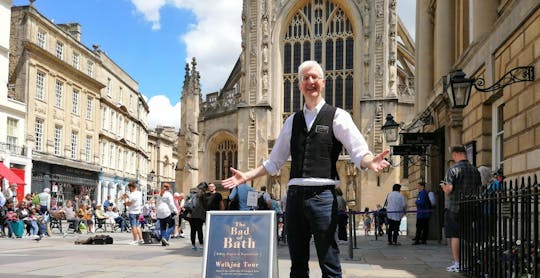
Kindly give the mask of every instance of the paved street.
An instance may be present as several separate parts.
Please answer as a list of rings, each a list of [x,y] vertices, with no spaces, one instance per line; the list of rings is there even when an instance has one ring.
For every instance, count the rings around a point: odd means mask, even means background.
[[[130,246],[131,235],[127,233],[115,233],[110,235],[114,238],[114,245],[75,245],[74,240],[87,238],[87,236],[70,234],[65,237],[53,230],[53,236],[45,238],[39,242],[29,239],[0,239],[0,277],[145,277],[158,275],[154,277],[201,277],[202,269],[203,251],[192,251],[189,239],[171,239],[171,246],[165,248],[157,244],[138,246]],[[448,247],[430,241],[428,245],[414,246],[410,245],[410,239],[402,238],[403,246],[389,246],[382,240],[375,241],[373,236],[369,237],[359,236],[357,241],[359,248],[354,250],[354,256],[352,260],[348,258],[348,245],[341,245],[344,273],[345,277],[461,277],[457,274],[447,273],[444,269],[450,262]],[[290,266],[287,247],[280,244],[278,248],[278,264],[280,277],[288,277],[288,270]],[[316,256],[313,249],[309,268],[313,271],[311,277],[320,277],[320,272],[316,260]]]

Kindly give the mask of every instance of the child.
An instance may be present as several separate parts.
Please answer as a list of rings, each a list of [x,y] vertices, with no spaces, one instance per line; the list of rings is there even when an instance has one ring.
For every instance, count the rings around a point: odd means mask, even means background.
[[[369,209],[367,206],[364,211],[363,222],[364,226],[365,236],[368,236],[371,228],[371,224],[372,220],[370,215],[369,214]]]

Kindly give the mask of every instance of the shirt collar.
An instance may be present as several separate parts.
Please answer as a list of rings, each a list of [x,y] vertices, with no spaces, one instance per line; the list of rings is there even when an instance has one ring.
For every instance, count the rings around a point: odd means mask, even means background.
[[[324,105],[326,103],[324,99],[322,99],[317,105],[314,109],[310,110],[307,107],[305,103],[303,109],[304,114],[307,113],[313,113],[318,114],[321,109]]]

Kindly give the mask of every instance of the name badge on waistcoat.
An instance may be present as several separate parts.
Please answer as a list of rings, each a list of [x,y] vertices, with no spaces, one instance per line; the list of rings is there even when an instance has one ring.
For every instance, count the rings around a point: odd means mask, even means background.
[[[318,133],[323,133],[327,134],[329,132],[329,128],[328,126],[320,125],[316,125],[315,132]]]

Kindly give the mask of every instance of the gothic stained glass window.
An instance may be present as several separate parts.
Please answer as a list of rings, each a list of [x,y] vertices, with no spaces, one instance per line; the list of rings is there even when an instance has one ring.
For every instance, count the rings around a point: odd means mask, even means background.
[[[354,82],[353,78],[354,58],[354,34],[348,17],[335,1],[327,0],[309,0],[304,6],[297,10],[286,27],[287,31],[284,38],[283,53],[284,64],[283,80],[284,88],[283,111],[285,115],[300,110],[303,106],[303,100],[297,86],[297,73],[299,64],[306,60],[315,60],[319,62],[325,71],[326,87],[324,96],[327,103],[340,107],[352,113],[353,101],[353,89]]]
[[[237,146],[235,142],[228,140],[226,140],[219,144],[218,144],[214,155],[215,163],[215,179],[220,180],[225,179],[231,176],[230,167],[237,168],[238,163],[237,162],[238,157],[237,156],[238,151]]]

